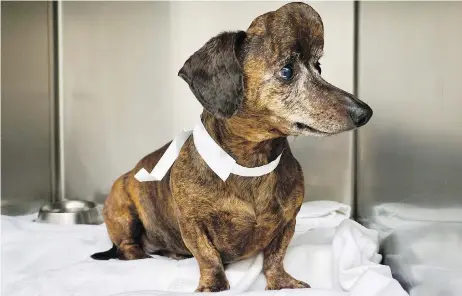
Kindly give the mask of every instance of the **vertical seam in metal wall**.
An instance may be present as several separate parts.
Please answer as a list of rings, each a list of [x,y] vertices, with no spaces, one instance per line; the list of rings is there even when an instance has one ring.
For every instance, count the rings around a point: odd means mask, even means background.
[[[48,19],[48,63],[49,97],[49,125],[50,131],[49,135],[50,149],[50,199],[46,202],[55,202],[58,195],[57,187],[58,185],[57,172],[57,156],[56,127],[56,104],[57,100],[56,69],[56,46],[57,48],[56,39],[56,1],[48,2],[47,20]]]
[[[63,19],[62,21],[63,13],[63,0],[58,0],[56,3],[56,35],[57,39],[56,48],[57,53],[56,68],[56,82],[58,93],[57,91],[58,97],[57,98],[58,106],[56,115],[58,118],[57,132],[58,130],[57,144],[59,148],[58,152],[59,160],[58,167],[59,165],[59,197],[58,195],[59,200],[64,200],[66,194],[65,185],[65,172],[64,149],[64,97],[63,64]]]
[[[358,130],[354,130],[352,134],[352,197],[352,216],[354,220],[358,220],[358,157]],[[359,95],[358,81],[359,65],[359,16],[360,2],[357,0],[354,3],[354,24],[353,33],[354,37],[353,52],[353,93],[357,98]]]
[[[50,160],[51,168],[50,172],[51,178],[51,197],[50,202],[53,203],[63,199],[64,195],[64,180],[63,149],[62,136],[63,132],[62,119],[62,76],[62,64],[61,27],[61,14],[60,7],[63,4],[58,1],[52,1],[48,10],[50,14],[49,19],[49,47],[49,57],[50,61],[49,65],[50,81],[50,131],[51,155]]]

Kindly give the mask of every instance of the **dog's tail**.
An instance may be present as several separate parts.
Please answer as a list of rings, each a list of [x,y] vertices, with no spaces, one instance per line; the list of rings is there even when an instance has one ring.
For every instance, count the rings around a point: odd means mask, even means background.
[[[106,251],[93,254],[93,255],[90,257],[96,260],[107,260],[117,258],[117,247],[113,244],[112,248]]]

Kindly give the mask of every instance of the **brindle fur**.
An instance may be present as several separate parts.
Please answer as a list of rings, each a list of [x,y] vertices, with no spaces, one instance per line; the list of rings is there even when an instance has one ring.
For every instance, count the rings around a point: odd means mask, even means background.
[[[143,168],[151,171],[167,148],[168,144],[143,158],[134,169],[118,178],[106,200],[103,213],[109,234],[119,259],[126,260],[149,258],[149,254],[159,254],[177,259],[193,256],[197,259],[200,269],[200,279],[197,291],[219,291],[229,289],[223,265],[264,252],[264,271],[267,281],[267,289],[302,288],[310,286],[293,278],[284,270],[283,261],[287,247],[294,233],[295,219],[304,198],[304,180],[301,167],[292,154],[286,136],[291,135],[330,135],[353,129],[365,124],[372,115],[372,111],[366,104],[323,80],[317,63],[323,51],[323,24],[318,14],[307,4],[291,3],[255,19],[246,32],[227,32],[216,36],[188,59],[179,74],[189,85],[192,91],[205,109],[201,116],[202,122],[213,139],[242,166],[251,167],[261,166],[273,160],[282,152],[280,163],[274,171],[261,177],[244,177],[232,175],[224,182],[208,167],[195,148],[191,137],[187,140],[174,164],[165,177],[160,182],[138,182],[133,175]],[[289,62],[294,65],[295,77],[290,83],[281,81],[277,71]]]

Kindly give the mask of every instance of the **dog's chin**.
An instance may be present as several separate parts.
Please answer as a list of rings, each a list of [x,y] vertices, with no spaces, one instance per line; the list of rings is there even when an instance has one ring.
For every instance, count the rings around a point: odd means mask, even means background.
[[[294,131],[295,135],[299,136],[300,135],[310,135],[314,136],[323,137],[333,135],[337,133],[331,133],[319,130],[306,124],[300,122],[296,122],[294,125]]]

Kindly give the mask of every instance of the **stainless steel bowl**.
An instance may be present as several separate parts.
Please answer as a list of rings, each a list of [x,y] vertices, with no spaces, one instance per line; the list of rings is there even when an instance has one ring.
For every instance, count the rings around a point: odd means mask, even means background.
[[[100,224],[103,222],[99,211],[96,204],[90,201],[70,200],[65,200],[42,206],[39,212],[37,222],[41,222],[57,224],[66,224],[70,225],[75,224]]]

